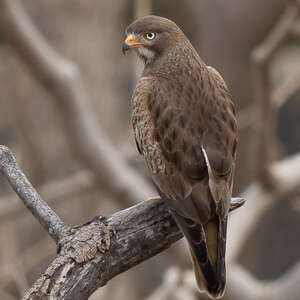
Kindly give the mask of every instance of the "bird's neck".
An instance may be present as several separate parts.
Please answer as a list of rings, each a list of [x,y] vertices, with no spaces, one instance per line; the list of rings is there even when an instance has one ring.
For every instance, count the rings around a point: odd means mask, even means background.
[[[182,72],[187,72],[193,69],[193,65],[197,64],[201,67],[206,65],[198,55],[196,51],[188,41],[186,43],[176,46],[160,56],[156,58],[149,63],[145,63],[144,71],[143,72],[143,76],[154,76],[171,78],[178,75],[180,76],[183,75]]]

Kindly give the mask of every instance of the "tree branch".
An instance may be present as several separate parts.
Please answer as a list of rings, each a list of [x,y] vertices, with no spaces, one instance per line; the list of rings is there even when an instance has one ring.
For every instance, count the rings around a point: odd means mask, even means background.
[[[277,279],[267,282],[257,279],[250,274],[250,273],[240,266],[236,265],[232,267],[232,272],[229,273],[228,284],[228,294],[226,299],[233,299],[254,300],[258,299],[271,300],[293,300],[298,299],[299,294],[300,274],[300,262],[299,262],[280,277]]]
[[[112,278],[134,266],[166,249],[182,237],[181,233],[170,214],[168,210],[161,200],[146,201],[122,211],[116,213],[110,217],[98,217],[88,224],[71,229],[63,242],[62,247],[58,255],[28,293],[24,296],[23,300],[41,298],[48,296],[58,297],[54,299],[86,299],[98,288],[105,285]]]
[[[239,211],[239,213],[231,216],[229,224],[227,242],[227,259],[230,261],[236,261],[240,254],[240,252],[245,246],[250,233],[254,230],[258,220],[280,199],[282,199],[297,189],[299,189],[300,183],[300,154],[298,154],[272,164],[269,170],[270,173],[275,182],[276,190],[271,191],[256,183],[251,184],[241,196],[248,201],[245,203],[245,209]]]
[[[269,66],[274,56],[282,46],[291,36],[291,30],[299,17],[300,9],[297,0],[288,5],[278,21],[261,44],[254,48],[251,54],[252,66],[253,84],[255,113],[257,117],[254,124],[255,126],[253,136],[254,153],[257,153],[257,160],[254,167],[259,181],[266,186],[272,187],[274,183],[272,181],[268,168],[272,162],[272,159],[275,141],[273,132],[275,121],[274,119],[276,106],[272,100],[271,87],[271,82],[269,74]],[[253,153],[253,148],[251,147],[250,152]]]
[[[86,299],[98,288],[106,284],[110,279],[167,248],[182,236],[165,205],[158,200],[144,202],[106,218],[100,217],[95,218],[92,222],[85,225],[73,228],[69,232],[58,255],[24,298],[24,299],[39,299],[47,296],[52,296],[56,299]]]
[[[62,221],[41,198],[19,168],[10,150],[4,146],[0,146],[0,170],[27,207],[57,243],[59,247],[58,255],[24,298],[29,299],[44,298],[50,296],[56,297],[56,299],[85,299],[99,287],[103,286],[112,278],[169,247],[173,243],[183,236],[180,232],[169,212],[161,200],[145,201],[137,205],[116,213],[110,217],[97,217],[92,221],[84,225],[71,228],[67,227]],[[244,200],[233,197],[231,211],[243,205]]]
[[[48,233],[54,239],[57,244],[59,244],[66,231],[68,228],[55,212],[48,206],[36,191],[26,177],[20,170],[16,161],[10,150],[4,146],[0,146],[0,170],[3,175],[7,178],[10,184],[14,190],[18,195],[25,205]]]
[[[280,277],[274,280],[268,281],[260,280],[256,278],[242,266],[236,263],[230,264],[227,274],[227,281],[226,292],[224,300],[240,299],[247,300],[283,300],[281,299],[292,300],[298,299],[300,279],[300,260],[294,266]],[[180,288],[197,296],[198,289],[194,279],[194,272],[188,271],[180,274],[171,268],[168,273],[167,281],[165,280],[160,287],[155,290],[152,295],[145,300],[150,300],[154,299],[161,300],[175,299],[178,294],[177,292]],[[208,297],[204,296],[201,295],[201,299],[208,299]],[[187,298],[178,298],[182,300]],[[195,297],[197,300],[199,297]]]
[[[79,195],[84,192],[90,191],[96,188],[98,183],[94,174],[87,170],[83,170],[76,173],[57,180],[52,181],[48,182],[43,185],[39,186],[39,190],[41,195],[46,199],[48,204],[54,205],[58,202],[68,201],[73,195]],[[23,208],[20,204],[19,201],[14,193],[8,194],[10,195],[0,197],[0,227],[5,221],[20,217],[24,212]]]

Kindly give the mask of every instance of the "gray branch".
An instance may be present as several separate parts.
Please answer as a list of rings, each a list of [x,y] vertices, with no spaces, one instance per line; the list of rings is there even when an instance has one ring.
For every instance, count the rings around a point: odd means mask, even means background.
[[[13,155],[9,149],[4,146],[0,146],[0,171],[7,179],[14,190],[18,195],[25,205],[39,222],[40,222],[43,227],[50,235],[54,239],[57,244],[59,244],[65,232],[68,228],[55,212],[54,212],[40,196],[33,187],[24,174],[20,170],[16,161]]]
[[[98,288],[105,285],[110,279],[169,247],[173,243],[181,238],[181,234],[174,222],[167,209],[161,201],[157,200],[143,202],[106,218],[100,217],[95,218],[91,223],[71,229],[58,255],[28,293],[23,299],[43,299],[52,295],[55,299],[87,299]]]
[[[86,299],[98,288],[104,285],[112,278],[169,247],[173,243],[183,236],[177,227],[168,210],[161,200],[148,200],[108,217],[97,217],[92,221],[84,225],[71,228],[66,226],[63,222],[42,199],[19,168],[17,163],[10,150],[4,146],[0,146],[0,170],[27,207],[56,242],[59,246],[59,253],[44,273],[23,299],[44,299],[51,296],[57,299]],[[231,211],[244,204],[244,200],[237,198],[233,198],[231,207]]]

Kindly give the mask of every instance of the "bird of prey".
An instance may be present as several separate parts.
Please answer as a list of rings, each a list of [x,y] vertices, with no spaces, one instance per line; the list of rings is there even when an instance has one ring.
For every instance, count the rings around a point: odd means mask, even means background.
[[[205,292],[214,299],[221,298],[224,293],[226,277],[225,268],[225,254],[227,219],[231,197],[237,145],[237,128],[234,107],[227,86],[220,74],[213,68],[205,64],[181,29],[173,22],[165,18],[156,16],[145,16],[135,21],[126,28],[126,40],[123,43],[123,53],[133,48],[144,64],[144,70],[132,96],[132,122],[138,151],[145,159],[155,185],[160,196],[169,208],[177,224],[187,240],[190,249],[196,280],[200,290]]]

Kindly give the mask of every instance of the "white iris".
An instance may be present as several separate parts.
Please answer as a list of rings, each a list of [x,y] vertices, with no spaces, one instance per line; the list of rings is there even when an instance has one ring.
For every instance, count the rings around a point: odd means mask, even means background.
[[[151,32],[149,32],[146,34],[146,38],[149,40],[151,40],[155,38],[155,33]]]

